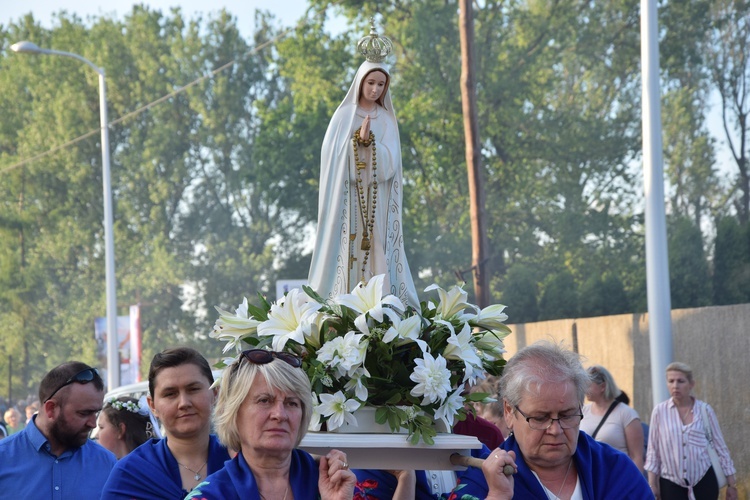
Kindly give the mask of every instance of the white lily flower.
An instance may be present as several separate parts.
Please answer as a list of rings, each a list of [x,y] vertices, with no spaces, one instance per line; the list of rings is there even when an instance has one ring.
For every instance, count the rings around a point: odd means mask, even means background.
[[[248,311],[248,302],[246,297],[243,302],[238,306],[234,314],[215,306],[220,316],[216,321],[212,331],[208,336],[228,343],[224,347],[222,352],[225,353],[233,348],[239,352],[241,349],[241,342],[244,337],[255,334],[260,322],[249,316]]]
[[[397,340],[396,345],[400,346],[409,342],[424,342],[418,339],[421,332],[421,317],[415,315],[404,319],[397,318],[389,328],[384,336],[383,341],[387,343]]]
[[[438,401],[443,401],[447,396],[448,392],[451,388],[450,379],[450,373],[447,369],[447,364],[446,359],[439,355],[435,359],[430,353],[424,352],[422,359],[418,358],[414,359],[416,366],[409,378],[418,384],[410,391],[411,395],[417,397],[423,397],[422,404],[431,404]]]
[[[439,317],[448,320],[461,313],[467,308],[476,309],[476,307],[468,302],[468,294],[460,286],[454,286],[447,292],[436,284],[426,287],[425,292],[437,290],[440,299],[440,303],[437,307],[437,313]]]
[[[369,373],[363,366],[356,369],[349,380],[345,385],[345,389],[350,393],[354,391],[355,397],[361,401],[367,401],[369,394],[367,386],[363,383],[365,379],[371,375]]]
[[[334,302],[347,307],[361,314],[355,320],[355,326],[362,332],[369,335],[369,328],[367,324],[366,316],[368,315],[378,322],[382,322],[384,314],[389,316],[392,320],[399,316],[391,309],[384,306],[388,305],[402,311],[406,308],[398,298],[393,295],[389,295],[383,296],[383,286],[385,275],[380,274],[371,278],[366,285],[358,282],[351,294],[346,294],[334,297]]]
[[[360,407],[360,403],[353,399],[346,399],[346,397],[340,390],[334,394],[320,394],[319,396],[321,403],[316,408],[320,415],[328,417],[327,423],[327,427],[329,431],[342,426],[345,422],[353,425],[357,425],[357,420],[351,413]]]
[[[315,319],[318,310],[323,306],[319,303],[312,300],[305,294],[295,288],[271,307],[268,316],[268,320],[258,325],[258,336],[273,336],[272,349],[281,352],[290,339],[301,345],[304,344],[305,334],[310,334],[311,324]]]
[[[483,372],[482,361],[472,343],[472,334],[470,326],[465,323],[460,333],[456,335],[452,326],[448,322],[438,321],[448,325],[451,331],[451,334],[447,341],[448,345],[445,348],[442,354],[447,359],[464,361],[465,367],[465,372],[463,382],[470,380],[476,380],[477,374]]]
[[[313,406],[311,419],[308,427],[308,431],[316,432],[320,432],[322,422],[321,419],[321,415],[318,410],[319,399],[316,393],[312,391],[312,402]]]
[[[504,323],[509,317],[503,312],[506,306],[501,304],[493,304],[482,309],[474,318],[469,320],[472,326],[480,327],[489,330],[491,330],[507,328]]]
[[[447,397],[445,401],[438,409],[435,413],[435,418],[442,420],[446,425],[447,429],[452,429],[458,410],[464,406],[464,397],[461,395],[463,387],[458,387],[451,395]]]
[[[474,343],[474,345],[479,351],[479,355],[486,360],[491,362],[502,359],[505,352],[504,343],[502,339],[510,333],[508,332],[487,331],[480,335]]]

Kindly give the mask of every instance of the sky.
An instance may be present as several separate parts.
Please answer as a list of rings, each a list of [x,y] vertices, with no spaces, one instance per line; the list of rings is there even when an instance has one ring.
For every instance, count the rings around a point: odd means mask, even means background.
[[[90,16],[103,16],[121,19],[132,10],[133,5],[144,4],[155,10],[161,10],[167,14],[172,7],[180,7],[185,18],[194,18],[196,13],[207,14],[220,11],[223,7],[237,19],[238,28],[247,39],[253,33],[255,10],[266,10],[274,14],[283,26],[292,26],[304,15],[307,9],[307,0],[216,0],[208,2],[204,0],[145,0],[138,2],[130,0],[0,0],[0,24],[7,25],[12,21],[17,21],[31,11],[37,21],[47,28],[54,26],[53,15],[63,10],[77,15],[85,21]]]

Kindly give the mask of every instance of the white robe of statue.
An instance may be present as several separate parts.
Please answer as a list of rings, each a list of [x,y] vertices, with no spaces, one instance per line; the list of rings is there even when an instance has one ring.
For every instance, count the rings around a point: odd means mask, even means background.
[[[394,294],[405,304],[419,309],[419,302],[404,250],[402,218],[403,183],[399,130],[388,87],[382,99],[383,106],[377,105],[374,111],[366,111],[359,107],[359,90],[366,75],[376,68],[391,77],[382,63],[364,62],[360,67],[346,96],[332,117],[322,145],[317,235],[308,279],[310,286],[325,298],[348,293],[361,281],[366,282],[374,275],[385,274],[384,293]],[[361,267],[366,253],[361,249],[363,224],[356,182],[356,171],[352,137],[368,114],[370,118],[370,129],[375,135],[376,158],[377,198],[373,233],[370,237],[371,247],[364,274]],[[359,160],[368,163],[362,177],[366,195],[371,192],[372,176],[372,148],[359,146]]]

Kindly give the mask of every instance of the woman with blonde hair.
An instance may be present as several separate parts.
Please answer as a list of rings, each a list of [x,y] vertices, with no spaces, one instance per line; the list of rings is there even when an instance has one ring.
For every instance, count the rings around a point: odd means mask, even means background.
[[[192,492],[188,498],[231,500],[245,498],[270,500],[319,498],[323,500],[350,500],[354,494],[355,476],[348,468],[345,453],[333,449],[317,464],[311,455],[297,448],[307,431],[312,415],[312,391],[308,377],[301,368],[301,359],[293,354],[259,349],[251,349],[242,352],[240,359],[225,370],[214,415],[215,427],[221,443],[239,452],[223,469],[211,475]]]
[[[651,418],[647,456],[645,468],[648,473],[649,484],[656,498],[668,500],[679,499],[718,499],[719,489],[716,473],[713,469],[708,449],[711,444],[708,435],[712,436],[713,446],[719,457],[722,471],[727,481],[726,500],[737,500],[738,494],[736,487],[735,470],[715,414],[710,405],[694,397],[691,392],[695,384],[690,366],[680,362],[673,362],[666,367],[667,384],[671,397],[654,408]]]
[[[587,369],[591,381],[586,393],[587,398],[591,403],[584,406],[582,410],[584,416],[580,428],[598,441],[606,443],[628,455],[643,474],[644,452],[644,436],[639,415],[634,409],[620,402],[618,398],[622,393],[616,384],[610,372],[602,366],[594,365]]]

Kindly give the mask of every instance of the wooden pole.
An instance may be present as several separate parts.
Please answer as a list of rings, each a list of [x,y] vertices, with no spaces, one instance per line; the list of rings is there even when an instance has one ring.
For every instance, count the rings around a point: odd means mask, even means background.
[[[476,88],[473,64],[473,23],[472,2],[468,0],[460,0],[459,25],[462,65],[460,82],[465,140],[465,154],[467,166],[470,201],[470,212],[472,239],[472,265],[476,303],[481,307],[489,306],[489,276],[487,260],[487,251],[488,245],[484,211],[485,199],[483,187],[481,163],[481,153],[479,137],[476,98]]]

